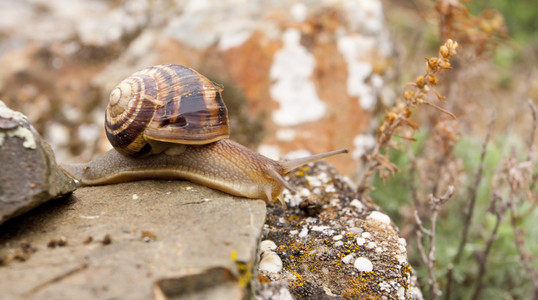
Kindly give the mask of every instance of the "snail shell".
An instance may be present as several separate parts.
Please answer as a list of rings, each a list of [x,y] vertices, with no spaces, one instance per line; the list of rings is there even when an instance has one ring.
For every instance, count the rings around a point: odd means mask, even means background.
[[[111,93],[105,116],[105,127],[107,136],[112,145],[119,153],[129,156],[140,156],[159,153],[178,144],[205,144],[229,137],[229,131],[227,109],[222,99],[221,88],[194,70],[180,65],[159,65],[146,68],[131,75],[116,86]]]

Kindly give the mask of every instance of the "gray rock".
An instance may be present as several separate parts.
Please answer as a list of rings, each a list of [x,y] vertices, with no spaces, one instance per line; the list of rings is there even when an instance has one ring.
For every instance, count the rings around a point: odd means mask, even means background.
[[[10,109],[0,100],[0,163],[1,167],[0,178],[0,224],[8,219],[21,214],[49,200],[71,192],[75,189],[75,182],[58,168],[52,151],[49,145],[41,139],[39,135],[23,115]]]
[[[0,290],[6,299],[97,299],[185,299],[216,299],[214,295],[224,296],[228,299],[240,299],[248,295],[249,285],[256,258],[256,249],[265,219],[266,207],[263,201],[235,197],[185,181],[141,181],[114,185],[80,188],[69,198],[48,203],[19,218],[13,220],[0,227],[0,262],[3,254],[4,267],[0,265]]]

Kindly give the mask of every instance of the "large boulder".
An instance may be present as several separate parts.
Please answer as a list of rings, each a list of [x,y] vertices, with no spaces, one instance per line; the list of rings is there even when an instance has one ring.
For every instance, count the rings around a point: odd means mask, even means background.
[[[0,211],[0,224],[8,219],[19,215],[45,202],[72,192],[75,188],[75,182],[64,173],[58,166],[51,148],[40,136],[28,121],[25,116],[8,108],[1,100],[0,103]]]

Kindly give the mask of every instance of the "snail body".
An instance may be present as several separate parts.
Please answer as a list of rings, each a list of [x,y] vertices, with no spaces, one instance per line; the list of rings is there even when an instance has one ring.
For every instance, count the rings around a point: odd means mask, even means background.
[[[83,185],[101,185],[152,178],[175,179],[184,179],[226,192],[233,195],[265,200],[270,203],[281,194],[284,188],[294,191],[293,187],[282,178],[285,174],[298,167],[307,163],[348,151],[344,149],[287,161],[274,161],[229,139],[227,111],[221,96],[222,89],[194,70],[178,65],[162,65],[143,69],[120,83],[111,94],[105,117],[105,125],[107,136],[114,148],[86,163],[60,165],[64,170]],[[284,208],[284,201],[279,198]]]

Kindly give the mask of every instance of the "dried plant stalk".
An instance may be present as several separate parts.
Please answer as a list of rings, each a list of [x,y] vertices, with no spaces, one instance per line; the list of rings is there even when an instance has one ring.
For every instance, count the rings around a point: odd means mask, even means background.
[[[436,95],[438,100],[444,101],[444,97],[440,93],[435,90],[434,86],[438,84],[439,80],[436,74],[445,69],[451,69],[450,58],[456,54],[458,43],[449,39],[441,46],[437,57],[426,58],[425,74],[416,78],[415,82],[409,83],[403,94],[403,100],[401,99],[387,112],[381,124],[378,129],[377,142],[373,150],[367,156],[367,163],[364,171],[359,181],[358,190],[359,196],[363,197],[371,188],[369,181],[372,175],[378,170],[381,178],[384,179],[398,171],[397,166],[390,162],[384,153],[392,146],[392,140],[398,131],[406,128],[412,131],[419,129],[419,125],[411,121],[410,118],[414,109],[421,105],[429,105],[447,114],[455,119],[454,115],[435,104],[427,100],[427,96],[431,91]],[[412,140],[414,139],[409,135],[401,134],[401,138]]]

